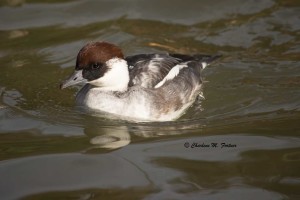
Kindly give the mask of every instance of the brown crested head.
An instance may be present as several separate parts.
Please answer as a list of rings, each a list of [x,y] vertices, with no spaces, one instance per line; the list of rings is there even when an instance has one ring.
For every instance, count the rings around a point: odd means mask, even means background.
[[[113,44],[112,44],[105,42],[94,42],[86,45],[80,50],[77,56],[76,65],[75,70],[77,71],[82,70],[82,77],[87,80],[90,81],[97,79],[103,76],[106,72],[110,70],[106,63],[106,62],[110,60],[110,59],[117,58],[123,59],[125,57],[124,56],[120,48]]]
[[[113,58],[124,58],[124,56],[121,49],[117,46],[113,44],[111,44],[107,42],[93,42],[85,45],[79,52],[77,56],[76,65],[76,70],[80,70],[83,69],[88,68],[96,64],[101,65],[105,64],[105,62]]]
[[[124,56],[120,48],[115,45],[105,42],[94,42],[86,45],[80,50],[77,56],[75,71],[71,76],[60,85],[61,89],[74,85],[81,83],[87,83],[93,84],[99,86],[114,84],[115,76],[120,74],[119,72],[123,71],[126,77],[126,73],[124,70],[128,70],[126,61],[124,60]],[[102,80],[96,81],[105,75],[113,82],[104,83],[100,81]],[[125,80],[124,83],[127,89],[128,80],[123,78],[124,79],[118,79],[117,83],[119,83],[119,80]],[[112,66],[116,66],[116,63],[118,63],[117,68]]]

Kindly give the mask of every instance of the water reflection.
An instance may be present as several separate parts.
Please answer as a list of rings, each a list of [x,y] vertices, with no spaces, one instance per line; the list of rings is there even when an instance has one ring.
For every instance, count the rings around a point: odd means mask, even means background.
[[[90,133],[97,136],[92,137],[90,141],[91,144],[96,145],[92,147],[95,148],[103,148],[114,149],[118,148],[123,147],[129,144],[131,140],[131,137],[126,127],[119,127],[117,128],[112,128],[114,129],[108,128],[100,128],[91,130]],[[85,129],[85,134],[89,135],[89,130]],[[97,133],[101,133],[98,136]]]
[[[175,135],[179,135],[184,134],[191,131],[197,129],[199,130],[201,126],[205,126],[203,124],[199,124],[191,123],[190,121],[186,122],[179,123],[175,122],[171,122],[159,123],[161,122],[153,123],[147,122],[141,123],[125,121],[118,119],[113,119],[116,121],[109,121],[103,122],[103,120],[99,119],[99,113],[95,116],[88,116],[85,118],[84,133],[90,138],[90,143],[94,145],[90,148],[100,148],[115,149],[123,147],[130,144],[134,137],[134,141],[155,138],[166,136],[171,137]],[[105,114],[101,117],[106,117],[109,115]],[[112,118],[115,116],[109,116]]]

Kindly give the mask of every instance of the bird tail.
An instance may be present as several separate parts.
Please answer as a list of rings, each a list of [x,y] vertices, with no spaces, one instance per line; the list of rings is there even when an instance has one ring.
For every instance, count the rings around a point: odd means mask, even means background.
[[[209,65],[213,62],[223,56],[219,54],[215,55],[207,55],[197,54],[192,56],[195,58],[197,58],[195,59],[199,62],[201,62],[203,69]]]

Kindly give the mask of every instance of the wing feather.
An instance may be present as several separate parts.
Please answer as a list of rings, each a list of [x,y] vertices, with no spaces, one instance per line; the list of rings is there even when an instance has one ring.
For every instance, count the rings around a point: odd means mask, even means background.
[[[173,67],[179,67],[177,74],[181,68],[180,66],[190,61],[196,62],[197,63],[202,64],[202,68],[208,65],[213,61],[220,57],[220,55],[213,56],[200,54],[193,55],[173,54],[138,54],[140,55],[129,56],[125,58],[128,64],[130,80],[129,83],[129,87],[136,85],[141,85],[142,87],[149,88],[159,87],[169,78],[166,77]],[[172,73],[169,75],[175,74],[176,77],[176,73]],[[161,85],[156,86],[159,82]],[[176,69],[172,70],[175,72]]]
[[[127,62],[129,67],[129,71],[130,79],[129,86],[138,85],[140,85],[147,88],[152,88],[159,82],[164,79],[164,78],[174,66],[181,62],[181,59],[170,56],[167,54],[139,54],[141,55],[130,56],[125,58]]]

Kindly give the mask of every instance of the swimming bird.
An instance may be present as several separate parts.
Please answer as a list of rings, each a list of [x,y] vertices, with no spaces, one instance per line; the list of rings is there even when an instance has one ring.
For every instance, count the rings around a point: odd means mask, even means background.
[[[141,121],[170,121],[179,118],[194,102],[197,96],[202,93],[203,83],[201,76],[202,70],[213,61],[220,57],[219,55],[215,56],[203,55],[190,55],[163,53],[139,54],[125,57],[120,48],[113,44],[106,42],[93,42],[85,45],[79,52],[77,56],[76,63],[75,72],[59,86],[61,89],[81,83],[85,84],[76,95],[76,103],[81,106],[94,110],[110,113],[120,117],[120,118]]]

